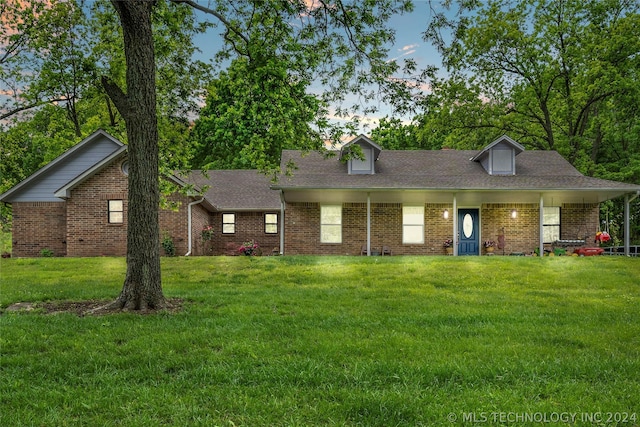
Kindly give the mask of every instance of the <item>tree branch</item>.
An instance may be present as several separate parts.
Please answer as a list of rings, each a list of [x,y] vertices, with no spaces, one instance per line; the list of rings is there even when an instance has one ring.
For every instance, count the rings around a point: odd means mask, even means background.
[[[250,42],[249,38],[244,35],[238,28],[229,21],[220,13],[212,9],[203,6],[191,0],[171,0],[172,2],[177,4],[184,3],[196,9],[214,16],[224,24],[227,29],[234,33],[244,41],[248,46]]]
[[[0,115],[0,121],[10,117],[15,114],[24,111],[44,105],[57,102],[64,102],[69,100],[66,98],[57,98],[59,99],[54,99],[43,101],[37,101],[33,103],[27,105],[23,105]]]
[[[107,94],[123,117],[127,117],[127,113],[129,110],[129,100],[127,96],[121,89],[121,88],[107,77],[102,75],[101,81],[104,89]]]

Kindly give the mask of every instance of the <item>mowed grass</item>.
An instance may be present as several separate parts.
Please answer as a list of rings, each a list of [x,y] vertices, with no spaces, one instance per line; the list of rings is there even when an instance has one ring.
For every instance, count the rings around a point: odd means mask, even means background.
[[[163,259],[163,284],[166,297],[185,298],[183,311],[142,316],[128,313],[98,317],[55,314],[3,312],[0,316],[0,426],[283,426],[334,425],[365,426],[472,425],[471,416],[488,419],[482,425],[532,425],[529,421],[499,422],[506,413],[548,417],[546,425],[566,425],[553,414],[596,414],[627,414],[627,426],[640,424],[640,260],[617,257],[554,258],[496,257],[453,258],[449,257],[204,257]],[[2,259],[0,266],[0,306],[3,310],[14,302],[59,300],[114,299],[121,287],[126,264],[122,258],[59,259]],[[591,425],[579,415],[574,425]]]

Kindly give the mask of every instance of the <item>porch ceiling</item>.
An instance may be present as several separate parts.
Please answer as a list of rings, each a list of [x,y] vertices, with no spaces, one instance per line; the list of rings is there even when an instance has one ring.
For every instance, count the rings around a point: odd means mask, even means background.
[[[548,206],[570,203],[597,203],[619,197],[627,193],[619,190],[595,190],[591,189],[583,190],[578,189],[570,190],[547,190],[542,192],[538,190],[507,190],[501,191],[479,190],[458,190],[454,191],[430,190],[388,190],[372,189],[368,190],[342,189],[286,189],[283,194],[286,202],[346,203],[366,203],[369,192],[372,203],[452,203],[455,195],[458,206],[477,206],[487,203],[515,203],[538,204],[542,193],[543,203]]]

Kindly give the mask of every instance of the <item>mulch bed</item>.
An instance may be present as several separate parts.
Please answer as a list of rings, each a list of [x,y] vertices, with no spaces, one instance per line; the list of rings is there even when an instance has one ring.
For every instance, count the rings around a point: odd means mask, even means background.
[[[181,312],[185,300],[178,298],[167,299],[168,307],[158,310],[140,310],[104,309],[93,311],[110,303],[111,300],[60,301],[36,302],[21,302],[12,304],[2,311],[6,312],[44,314],[49,315],[63,313],[71,313],[79,316],[92,315],[105,315],[125,312],[139,314],[174,313]]]

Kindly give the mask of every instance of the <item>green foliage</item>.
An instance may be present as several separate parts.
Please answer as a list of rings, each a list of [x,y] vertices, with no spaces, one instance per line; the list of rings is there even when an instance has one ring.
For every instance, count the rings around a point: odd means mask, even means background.
[[[50,258],[54,256],[54,252],[51,250],[47,248],[43,248],[40,252],[40,256],[44,258]]]
[[[168,232],[164,232],[163,234],[163,238],[161,242],[161,245],[165,253],[165,255],[172,257],[176,255],[176,250],[175,245],[171,236]]]
[[[315,96],[305,93],[309,82],[299,80],[287,70],[286,63],[271,54],[262,62],[255,63],[243,58],[237,59],[210,85],[206,103],[195,126],[193,135],[196,142],[194,166],[201,169],[259,169],[265,171],[278,171],[280,164],[280,156],[283,149],[292,148],[311,150],[322,148],[320,131],[327,126],[321,102]]]
[[[494,137],[505,132],[529,148],[557,150],[584,173],[591,172],[595,164],[607,162],[609,155],[620,151],[622,141],[637,148],[638,130],[637,126],[638,110],[632,106],[637,103],[640,42],[640,14],[638,1],[581,2],[573,1],[521,0],[514,2],[494,0],[486,2],[458,1],[460,18],[449,19],[441,12],[437,13],[426,34],[427,39],[437,44],[450,77],[435,81],[428,106],[440,109],[432,119],[443,123],[450,117],[449,129],[460,134],[467,133],[466,140],[486,140],[487,131]]]
[[[481,257],[469,258],[429,257],[257,257],[250,262],[244,257],[163,258],[165,294],[185,299],[182,312],[142,316],[130,313],[106,316],[44,315],[42,306],[24,314],[4,311],[0,317],[2,364],[0,424],[15,426],[68,424],[114,426],[124,422],[133,425],[382,425],[386,426],[451,425],[447,415],[476,412],[549,413],[638,412],[640,365],[639,260],[616,257],[569,258]],[[2,259],[1,308],[20,301],[40,302],[106,300],[121,288],[125,259],[104,257],[83,259]]]

